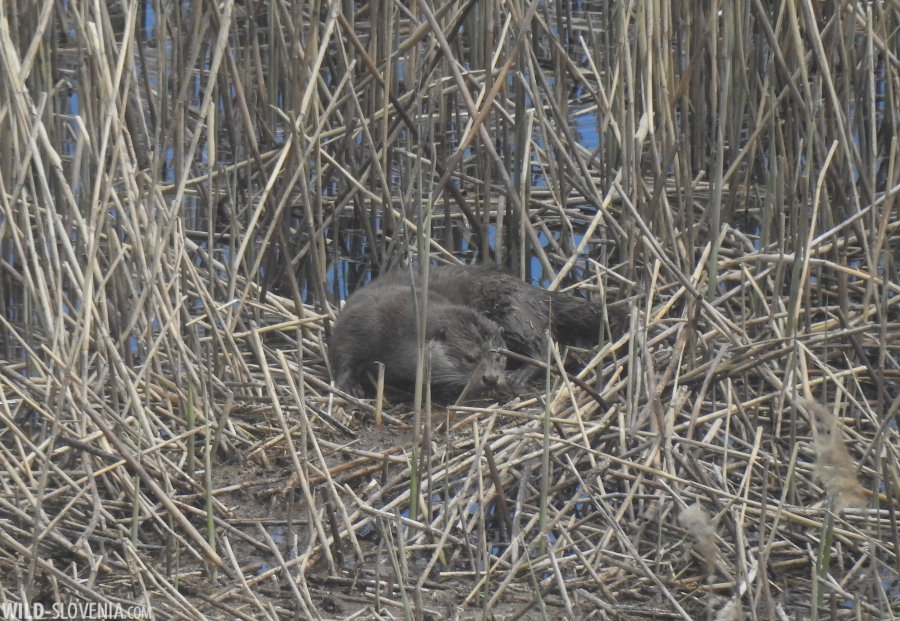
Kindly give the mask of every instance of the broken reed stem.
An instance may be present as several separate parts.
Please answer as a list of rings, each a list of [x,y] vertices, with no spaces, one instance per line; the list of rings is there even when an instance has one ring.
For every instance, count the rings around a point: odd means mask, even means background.
[[[651,615],[660,592],[681,618],[737,616],[740,604],[765,603],[756,616],[821,617],[849,602],[860,616],[896,614],[897,524],[896,327],[898,217],[898,13],[891,3],[712,2],[548,4],[421,0],[408,6],[393,4],[12,3],[0,15],[0,442],[0,599],[145,604],[159,616],[224,617],[439,615],[427,595],[479,614],[579,615],[602,606],[617,614]],[[387,264],[412,254],[425,264],[430,255],[470,262],[494,259],[533,282],[586,293],[630,316],[577,370],[509,403],[431,409],[426,394],[417,419],[379,390],[373,432],[369,404],[344,398],[329,387],[325,335],[335,302]],[[715,531],[678,522],[680,506],[714,517]],[[381,567],[373,539],[388,543],[389,562]],[[710,584],[714,568],[735,584]]]

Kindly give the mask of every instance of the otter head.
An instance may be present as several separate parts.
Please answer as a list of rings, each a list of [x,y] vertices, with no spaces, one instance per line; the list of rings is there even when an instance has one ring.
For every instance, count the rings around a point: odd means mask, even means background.
[[[500,326],[472,309],[454,305],[447,308],[435,325],[429,327],[429,335],[431,363],[431,385],[439,392],[456,397],[468,386],[468,394],[480,394],[493,392],[505,388],[505,378],[506,358],[498,351],[506,347]]]

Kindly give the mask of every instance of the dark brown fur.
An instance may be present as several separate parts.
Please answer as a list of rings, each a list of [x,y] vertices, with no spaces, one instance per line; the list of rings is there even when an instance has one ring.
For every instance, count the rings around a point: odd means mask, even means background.
[[[564,345],[594,345],[599,339],[602,316],[600,308],[586,299],[531,286],[512,275],[495,268],[484,266],[436,265],[429,269],[429,291],[475,310],[502,327],[505,343],[511,351],[541,360],[546,357],[546,334],[548,327],[553,338]],[[381,283],[410,286],[409,270],[394,270],[377,279]],[[534,369],[526,367],[520,370],[512,380],[518,383],[524,382],[533,375]]]
[[[376,375],[376,361],[385,364],[385,380],[388,385],[408,390],[415,386],[417,346],[413,291],[408,280],[381,277],[351,295],[335,323],[329,345],[329,354],[337,387],[357,397],[372,393],[372,383],[368,377]],[[477,394],[500,388],[505,384],[505,358],[496,351],[506,346],[498,325],[473,309],[457,304],[432,290],[428,295],[426,323],[426,359],[429,363],[432,392],[440,399],[456,399],[471,382],[470,391]]]

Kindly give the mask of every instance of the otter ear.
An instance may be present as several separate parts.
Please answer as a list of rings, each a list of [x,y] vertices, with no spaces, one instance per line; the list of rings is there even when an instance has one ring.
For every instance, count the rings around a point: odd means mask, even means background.
[[[447,337],[447,332],[446,327],[442,327],[437,330],[436,337],[437,340],[446,341]]]

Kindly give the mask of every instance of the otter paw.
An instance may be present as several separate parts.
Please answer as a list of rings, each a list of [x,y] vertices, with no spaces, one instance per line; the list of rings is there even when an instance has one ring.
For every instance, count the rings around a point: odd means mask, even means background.
[[[528,365],[507,373],[507,384],[514,389],[520,389],[528,386],[540,370],[535,367]]]
[[[336,388],[354,398],[365,398],[366,394],[359,380],[349,375],[342,375],[336,380],[335,384]]]

